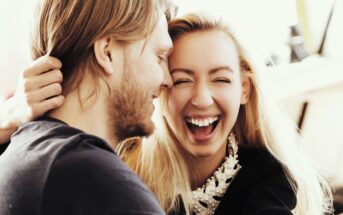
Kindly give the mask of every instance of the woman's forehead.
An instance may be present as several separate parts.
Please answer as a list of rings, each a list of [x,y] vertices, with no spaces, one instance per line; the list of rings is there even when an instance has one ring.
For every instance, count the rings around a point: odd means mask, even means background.
[[[219,31],[208,31],[204,32],[200,32],[188,33],[182,36],[175,41],[173,51],[170,56],[169,60],[169,64],[171,71],[175,67],[183,66],[187,68],[190,67],[199,67],[203,68],[205,67],[209,69],[219,67],[227,66],[234,70],[238,69],[239,65],[238,55],[236,46],[234,42],[226,33]]]

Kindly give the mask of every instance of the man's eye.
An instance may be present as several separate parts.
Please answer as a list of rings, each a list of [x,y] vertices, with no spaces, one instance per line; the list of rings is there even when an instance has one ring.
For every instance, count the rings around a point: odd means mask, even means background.
[[[158,56],[158,63],[160,64],[168,62],[167,61],[167,57],[163,56]]]

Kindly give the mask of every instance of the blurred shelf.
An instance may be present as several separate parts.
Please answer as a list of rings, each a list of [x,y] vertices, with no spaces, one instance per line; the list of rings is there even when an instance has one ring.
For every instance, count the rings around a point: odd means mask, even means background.
[[[302,61],[302,62],[272,67],[270,69],[267,73],[267,80],[273,88],[273,92],[275,89],[275,96],[281,100],[289,98],[308,95],[312,93],[334,87],[343,87],[343,59],[335,60],[331,60],[316,56],[310,57]]]

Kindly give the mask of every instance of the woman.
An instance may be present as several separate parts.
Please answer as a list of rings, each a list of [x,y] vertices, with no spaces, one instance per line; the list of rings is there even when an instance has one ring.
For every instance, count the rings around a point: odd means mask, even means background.
[[[144,140],[135,139],[129,140],[119,145],[117,151],[132,169],[138,173],[151,190],[155,193],[166,212],[172,214],[300,214],[320,215],[331,211],[331,196],[330,191],[324,180],[318,175],[301,151],[301,144],[295,129],[278,111],[275,107],[266,102],[259,84],[257,72],[230,31],[220,22],[197,15],[191,14],[170,23],[170,34],[174,42],[174,49],[169,58],[169,67],[174,84],[172,88],[163,92],[159,102],[160,111],[156,119],[157,127],[154,135]]]
[[[199,15],[191,14],[173,21],[169,25],[169,31],[174,43],[174,49],[169,58],[169,67],[173,81],[173,87],[161,95],[161,113],[158,118],[156,134],[145,140],[135,149],[133,144],[127,149],[127,143],[119,151],[130,166],[140,175],[151,190],[155,192],[166,212],[177,212],[181,200],[185,212],[200,214],[281,214],[323,214],[331,211],[331,193],[324,180],[317,174],[301,151],[301,143],[294,127],[273,105],[269,105],[262,95],[257,76],[257,72],[228,28],[219,21],[212,20]]]

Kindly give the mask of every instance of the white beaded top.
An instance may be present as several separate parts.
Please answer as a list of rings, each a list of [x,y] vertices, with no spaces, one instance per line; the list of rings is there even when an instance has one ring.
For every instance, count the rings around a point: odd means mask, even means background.
[[[200,215],[213,215],[220,202],[231,182],[238,172],[241,167],[238,163],[238,156],[237,154],[238,150],[238,146],[235,138],[233,134],[230,134],[228,140],[228,154],[225,158],[225,160],[222,164],[207,181],[207,183],[193,191],[192,192],[191,210],[193,214]]]

